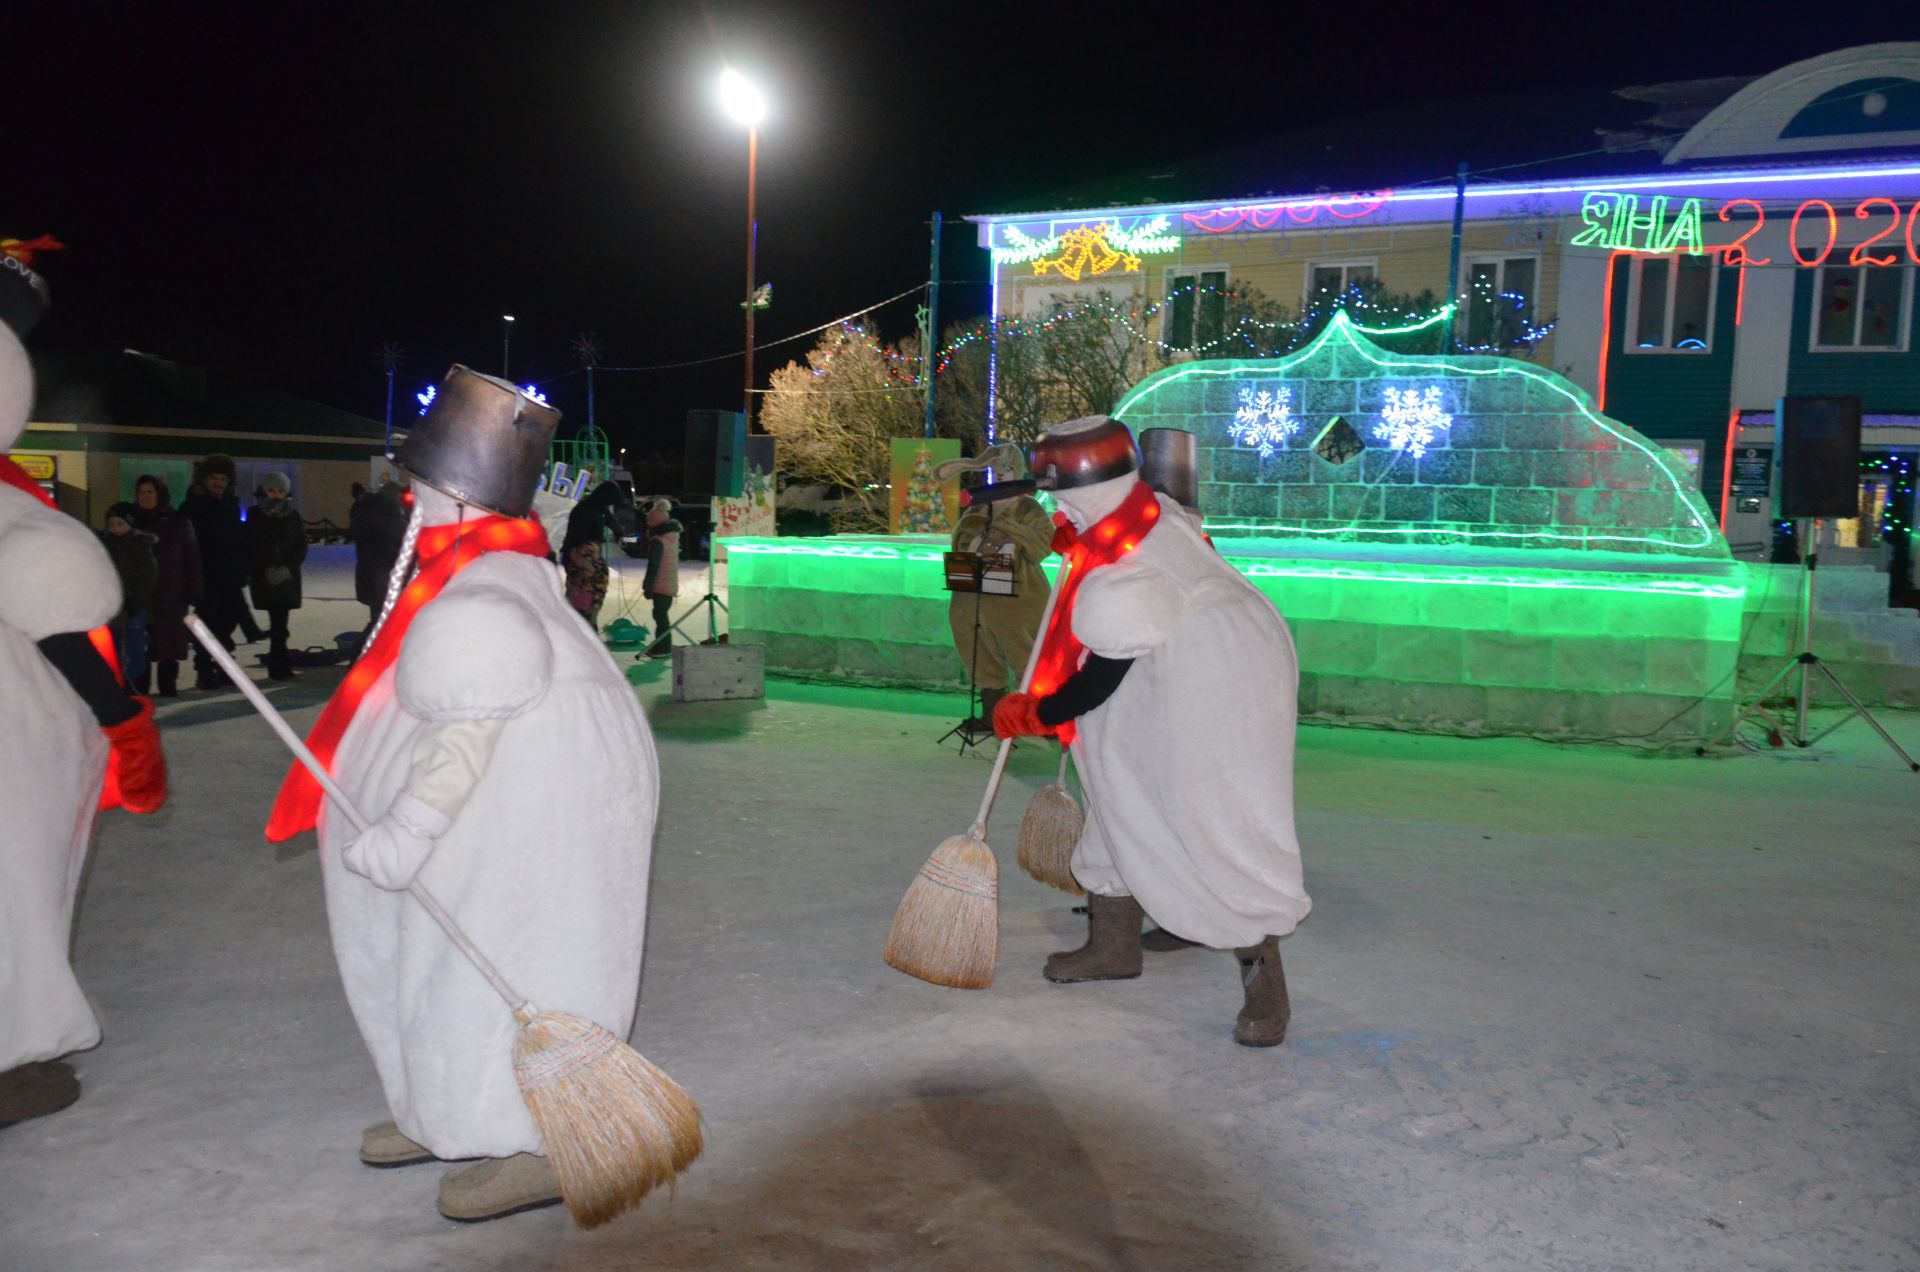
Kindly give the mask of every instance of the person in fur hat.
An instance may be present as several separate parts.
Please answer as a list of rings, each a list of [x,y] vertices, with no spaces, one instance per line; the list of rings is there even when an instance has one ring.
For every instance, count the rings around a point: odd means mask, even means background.
[[[290,769],[266,830],[275,843],[317,826],[329,924],[348,1002],[371,1054],[392,1116],[363,1133],[360,1159],[374,1167],[468,1161],[442,1178],[438,1206],[446,1217],[474,1222],[560,1201],[559,1187],[508,1061],[518,1027],[512,1011],[406,889],[417,877],[518,989],[545,1007],[584,1016],[624,1038],[635,1020],[659,779],[651,732],[632,690],[600,641],[567,605],[542,526],[527,516],[558,413],[508,383],[455,366],[397,458],[412,475],[413,514],[374,634],[309,735],[309,746],[372,825],[362,835],[338,813],[303,766]],[[555,798],[555,791],[593,790],[593,799]]]
[[[55,1112],[80,1097],[79,1079],[64,1055],[96,1045],[101,1031],[69,960],[75,902],[98,810],[112,807],[151,813],[166,799],[166,770],[150,700],[129,695],[120,682],[105,627],[123,604],[120,586],[105,549],[86,527],[61,513],[36,483],[5,454],[26,427],[34,380],[19,338],[45,307],[44,281],[16,254],[0,255],[0,1126]]]
[[[1245,1046],[1272,1046],[1284,1040],[1290,1009],[1278,944],[1309,912],[1293,815],[1292,784],[1298,673],[1291,635],[1274,605],[1217,554],[1175,502],[1141,481],[1135,441],[1123,424],[1090,416],[1053,428],[1033,446],[1032,465],[1041,486],[1055,493],[1066,572],[1029,692],[1007,696],[994,714],[1000,737],[1052,736],[1071,746],[1087,799],[1086,827],[1070,864],[1089,901],[1089,936],[1083,947],[1049,956],[1044,975],[1058,983],[1133,978],[1142,973],[1142,918],[1185,941],[1235,951],[1244,995],[1232,1037]]]
[[[261,480],[261,496],[245,524],[250,558],[250,589],[253,606],[267,612],[270,643],[266,663],[270,680],[287,680],[293,676],[288,648],[290,611],[302,605],[301,567],[308,550],[305,524],[291,497],[291,481],[284,473],[269,471]]]
[[[1050,552],[1054,528],[1044,508],[1029,494],[988,502],[970,502],[952,533],[952,551],[1012,555],[1014,562],[1014,591],[1012,595],[955,592],[949,600],[949,624],[957,650],[981,696],[981,715],[967,722],[970,728],[989,731],[995,708],[1021,674],[1038,633],[1050,586],[1040,564]],[[963,473],[991,471],[996,482],[1025,480],[1027,463],[1017,446],[1001,443],[975,459],[946,460],[935,467],[935,479],[944,484]]]
[[[229,455],[211,454],[198,464],[198,481],[181,505],[181,512],[192,525],[201,557],[202,596],[195,608],[202,620],[229,653],[235,647],[234,630],[246,625],[243,618],[247,610],[245,591],[251,572],[250,552],[238,496],[233,488],[237,467]],[[220,688],[227,682],[224,674],[205,651],[195,648],[196,689]]]

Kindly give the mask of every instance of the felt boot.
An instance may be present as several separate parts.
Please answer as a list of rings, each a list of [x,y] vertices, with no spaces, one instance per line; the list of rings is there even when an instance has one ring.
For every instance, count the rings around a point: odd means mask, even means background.
[[[441,1182],[438,1207],[443,1217],[462,1222],[479,1222],[537,1208],[559,1204],[563,1198],[554,1172],[546,1156],[524,1153],[507,1158],[490,1158],[449,1173]]]
[[[1156,927],[1143,933],[1142,940],[1143,949],[1150,952],[1167,952],[1194,947],[1197,943],[1178,936],[1162,928]]]
[[[80,1095],[80,1083],[71,1065],[61,1061],[43,1061],[21,1065],[0,1074],[0,1128],[60,1111],[76,1102]]]
[[[285,652],[269,653],[264,660],[270,680],[283,681],[294,677],[289,654]]]
[[[1086,944],[1076,950],[1054,953],[1045,961],[1044,974],[1049,981],[1063,983],[1134,978],[1140,975],[1143,963],[1139,929],[1145,912],[1133,896],[1108,897],[1089,893],[1088,898],[1089,934]]]
[[[363,1135],[360,1158],[364,1165],[381,1169],[407,1166],[435,1160],[434,1155],[428,1150],[404,1135],[393,1121],[386,1121],[367,1128]]]
[[[176,660],[170,660],[159,663],[158,682],[159,696],[169,698],[178,697],[178,682],[180,663]]]
[[[1238,1044],[1253,1047],[1277,1046],[1283,1041],[1290,1018],[1290,1002],[1276,937],[1269,936],[1259,945],[1234,950],[1240,966],[1245,999],[1232,1036]]]

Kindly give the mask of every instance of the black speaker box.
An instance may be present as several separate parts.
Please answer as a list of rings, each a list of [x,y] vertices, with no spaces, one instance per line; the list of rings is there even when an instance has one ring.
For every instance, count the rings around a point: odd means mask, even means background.
[[[743,495],[747,452],[746,416],[738,411],[694,410],[688,413],[683,484],[688,493],[732,498]]]
[[[1861,437],[1861,399],[1856,396],[1809,396],[1780,398],[1777,410],[1779,443],[1777,459],[1779,474],[1777,515],[1782,518],[1841,518],[1859,516],[1859,496]]]

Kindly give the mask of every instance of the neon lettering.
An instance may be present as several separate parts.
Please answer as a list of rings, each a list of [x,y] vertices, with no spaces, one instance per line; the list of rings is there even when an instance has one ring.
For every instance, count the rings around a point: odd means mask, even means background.
[[[1867,250],[1872,244],[1893,234],[1900,226],[1901,212],[1899,205],[1889,198],[1876,197],[1863,200],[1855,209],[1854,217],[1864,220],[1870,218],[1869,206],[1876,204],[1885,204],[1892,213],[1892,220],[1887,228],[1853,248],[1849,255],[1849,265],[1856,266],[1867,264],[1878,266],[1891,266],[1897,263],[1897,254],[1889,253],[1883,257],[1872,255]]]
[[[1821,199],[1809,199],[1797,208],[1790,223],[1789,240],[1790,251],[1801,266],[1812,268],[1823,264],[1832,251],[1837,241],[1838,228],[1837,215],[1831,203]],[[1801,255],[1797,239],[1797,230],[1801,217],[1816,204],[1823,208],[1826,215],[1829,234],[1825,245],[1814,259],[1810,260]]]
[[[1766,220],[1765,210],[1755,199],[1741,198],[1728,201],[1718,209],[1718,219],[1725,224],[1731,222],[1730,209],[1742,205],[1751,206],[1757,215],[1754,225],[1725,248],[1724,263],[1729,266],[1741,266],[1750,265],[1763,266],[1771,263],[1771,258],[1753,258],[1743,245],[1760,231]]]

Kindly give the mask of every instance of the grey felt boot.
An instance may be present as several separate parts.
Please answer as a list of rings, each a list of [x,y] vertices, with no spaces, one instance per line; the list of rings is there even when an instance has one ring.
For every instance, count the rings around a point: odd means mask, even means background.
[[[1245,999],[1233,1032],[1234,1041],[1242,1045],[1256,1047],[1277,1046],[1284,1040],[1290,1017],[1290,1002],[1276,937],[1269,936],[1261,944],[1234,950],[1240,967]]]
[[[478,1222],[560,1203],[563,1198],[553,1169],[546,1156],[524,1153],[505,1158],[489,1158],[446,1175],[441,1182],[438,1205],[443,1217],[462,1222]]]
[[[360,1157],[364,1164],[376,1168],[392,1168],[406,1166],[436,1160],[431,1152],[402,1133],[392,1120],[372,1125],[364,1131]]]
[[[1044,970],[1045,979],[1058,983],[1136,978],[1141,974],[1143,959],[1140,933],[1144,912],[1133,896],[1109,897],[1088,893],[1089,936],[1086,944],[1076,950],[1059,952],[1048,956]]]

